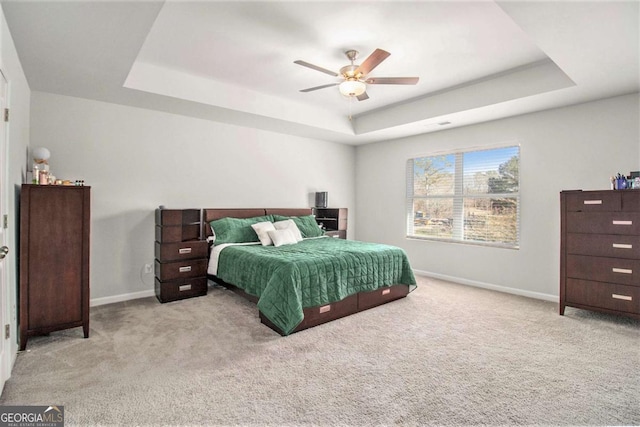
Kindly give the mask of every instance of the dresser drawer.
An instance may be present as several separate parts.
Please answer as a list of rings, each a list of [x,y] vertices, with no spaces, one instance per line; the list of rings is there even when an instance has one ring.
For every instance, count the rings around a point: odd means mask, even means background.
[[[162,281],[166,281],[178,279],[198,277],[205,277],[207,268],[207,259],[194,259],[192,260],[178,261],[174,262],[160,263],[157,259],[155,262],[155,271],[156,277]]]
[[[566,240],[567,253],[572,254],[598,256],[615,258],[636,259],[640,259],[640,236],[617,235],[597,234],[584,234],[568,233]]]
[[[568,279],[566,286],[566,301],[570,303],[588,306],[596,308],[602,308],[629,313],[640,314],[640,287],[629,286],[575,279]]]
[[[640,286],[640,260],[621,259],[611,258],[576,255],[567,255],[566,272],[567,277],[613,283]]]
[[[156,278],[155,283],[155,292],[157,297],[160,302],[168,302],[198,296],[207,295],[208,285],[206,276],[201,278],[194,278],[176,281],[162,282]]]
[[[605,212],[567,212],[567,218],[566,231],[569,233],[590,233],[605,234],[640,235],[640,218],[638,213],[624,212],[617,212],[613,213]]]
[[[571,192],[566,194],[566,205],[567,211],[601,212],[620,211],[622,207],[622,200],[620,192]]]
[[[186,242],[168,243],[163,243],[155,242],[155,258],[162,262],[199,258],[206,258],[208,254],[208,246],[206,241],[184,241]]]
[[[622,196],[622,211],[635,212],[640,214],[640,190],[634,190],[623,191],[621,194]]]

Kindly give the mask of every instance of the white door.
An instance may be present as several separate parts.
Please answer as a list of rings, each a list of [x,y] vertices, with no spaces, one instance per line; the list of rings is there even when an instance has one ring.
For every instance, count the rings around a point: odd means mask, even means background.
[[[5,111],[7,104],[7,82],[0,69],[0,390],[3,389],[5,381],[9,378],[12,364],[11,347],[9,338],[5,332],[5,325],[9,325],[9,307],[11,303],[8,299],[8,295],[7,264],[10,259],[14,259],[15,253],[9,254],[9,249],[7,246],[7,198],[8,192],[7,177],[8,177]]]

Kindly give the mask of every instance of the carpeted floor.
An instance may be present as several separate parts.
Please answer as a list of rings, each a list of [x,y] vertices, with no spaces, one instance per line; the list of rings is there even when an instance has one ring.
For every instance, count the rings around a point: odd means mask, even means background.
[[[26,352],[21,352],[0,400],[0,405],[65,405],[66,425],[318,425],[322,426],[425,425],[640,425],[640,321],[567,308],[566,316],[558,316],[556,304],[419,277],[419,288],[404,299],[284,338],[259,323],[256,306],[217,286],[206,296],[163,305],[151,298],[92,308],[90,339],[83,339],[81,328],[30,339]]]

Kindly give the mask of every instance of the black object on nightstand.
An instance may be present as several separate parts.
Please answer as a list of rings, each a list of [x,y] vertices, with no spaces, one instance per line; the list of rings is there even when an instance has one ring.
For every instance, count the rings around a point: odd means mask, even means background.
[[[155,259],[155,294],[159,301],[163,303],[207,294],[208,284],[206,275],[208,254],[207,242],[201,238],[200,215],[200,209],[156,209],[155,214]]]
[[[347,235],[347,224],[348,208],[314,208],[314,213],[317,224],[322,224],[325,230],[325,235],[337,238],[346,239]]]

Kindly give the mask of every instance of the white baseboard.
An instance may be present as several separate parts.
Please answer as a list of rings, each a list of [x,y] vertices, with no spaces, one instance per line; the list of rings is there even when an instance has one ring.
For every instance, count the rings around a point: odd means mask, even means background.
[[[148,290],[132,293],[117,295],[108,297],[96,298],[90,300],[90,305],[91,307],[114,303],[120,302],[153,296],[155,296],[155,289]]]
[[[417,270],[413,270],[416,275],[434,278],[460,284],[503,292],[552,302],[557,302],[559,297],[554,295],[528,291],[520,289],[501,286],[463,278],[425,271]],[[143,298],[150,297],[155,295],[155,290],[149,290],[100,298],[91,299],[90,306],[97,306],[114,303]]]
[[[552,302],[558,302],[559,298],[558,295],[554,295],[536,292],[496,285],[478,281],[452,276],[436,273],[418,270],[414,270],[414,273],[421,276],[430,277],[455,283],[460,284],[503,292]]]

